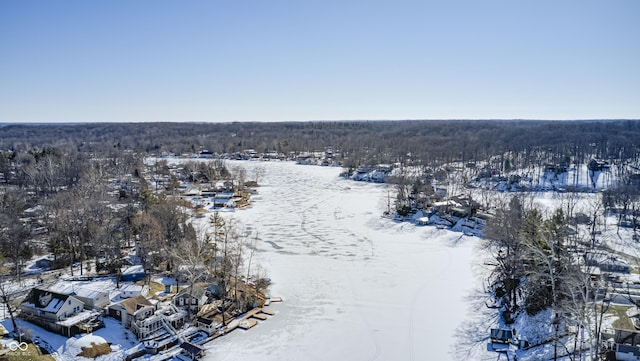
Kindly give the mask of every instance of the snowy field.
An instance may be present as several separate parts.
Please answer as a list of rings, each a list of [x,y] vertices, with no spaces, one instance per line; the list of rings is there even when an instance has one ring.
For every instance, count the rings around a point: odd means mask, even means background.
[[[339,178],[340,168],[304,166],[286,162],[230,162],[232,166],[245,166],[249,180],[254,167],[265,169],[252,208],[223,214],[240,220],[247,230],[259,233],[257,258],[272,280],[271,295],[284,297],[285,302],[268,306],[278,314],[248,331],[236,331],[207,345],[207,361],[240,360],[455,360],[451,352],[457,342],[455,330],[473,315],[464,299],[480,281],[472,272],[474,248],[479,239],[432,227],[419,227],[406,223],[399,223],[380,217],[387,207],[388,188],[384,185],[350,181]]]

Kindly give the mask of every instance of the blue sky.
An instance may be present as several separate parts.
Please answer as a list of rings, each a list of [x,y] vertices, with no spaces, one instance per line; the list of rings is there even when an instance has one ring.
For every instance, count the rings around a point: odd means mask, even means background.
[[[564,119],[640,118],[640,1],[541,0],[353,1],[212,0],[208,1],[65,1],[0,0],[0,122],[189,121],[280,121],[378,119],[487,119],[491,118]]]

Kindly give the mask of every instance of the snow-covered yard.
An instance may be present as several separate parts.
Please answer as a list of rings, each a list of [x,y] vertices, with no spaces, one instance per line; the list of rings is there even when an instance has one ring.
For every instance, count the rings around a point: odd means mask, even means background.
[[[106,355],[100,356],[95,360],[102,361],[109,361],[122,360],[121,352],[137,344],[138,342],[133,334],[122,326],[119,321],[108,317],[104,319],[105,327],[95,331],[91,334],[79,335],[75,337],[69,338],[48,331],[20,319],[17,320],[18,326],[30,333],[30,337],[38,342],[42,348],[50,352],[56,360],[89,360],[89,358],[78,357],[78,354],[82,352],[82,347],[91,347],[92,342],[98,344],[107,342],[111,344],[112,353]],[[13,328],[10,319],[6,319],[2,323],[10,332]]]

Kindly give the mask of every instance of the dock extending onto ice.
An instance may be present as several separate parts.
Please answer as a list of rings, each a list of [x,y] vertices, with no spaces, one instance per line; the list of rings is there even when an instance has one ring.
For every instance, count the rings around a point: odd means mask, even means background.
[[[246,313],[239,319],[228,321],[227,325],[223,332],[218,332],[207,339],[207,342],[211,341],[238,328],[246,330],[250,329],[258,324],[258,320],[263,321],[267,320],[270,316],[274,316],[276,312],[263,308],[269,306],[273,302],[283,302],[282,297],[272,297],[274,298],[267,299],[262,307],[258,307],[251,310]]]

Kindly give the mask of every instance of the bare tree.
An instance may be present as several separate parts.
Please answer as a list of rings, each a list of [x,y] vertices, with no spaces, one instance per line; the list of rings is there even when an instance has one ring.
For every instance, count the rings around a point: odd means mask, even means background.
[[[4,305],[5,309],[9,314],[10,319],[15,333],[19,335],[19,330],[16,321],[16,309],[13,305],[11,301],[10,294],[8,288],[7,282],[2,282],[0,285],[0,299]]]
[[[590,234],[591,248],[595,248],[597,242],[597,238],[596,236],[600,234],[602,228],[605,224],[606,220],[602,218],[602,213],[604,209],[604,205],[601,198],[590,198],[587,202],[587,209],[589,217],[589,226]]]
[[[176,259],[177,272],[185,278],[192,288],[198,279],[202,279],[206,276],[207,270],[205,266],[207,261],[211,259],[211,254],[213,251],[212,246],[205,235],[203,240],[199,240],[195,230],[190,233],[196,237],[185,237],[177,247],[171,247],[171,256]]]
[[[24,260],[29,258],[33,252],[28,242],[30,237],[31,231],[30,226],[24,223],[20,218],[26,206],[24,199],[20,194],[9,191],[2,194],[0,201],[0,250],[4,256],[10,259],[13,264],[16,278],[19,282]]]
[[[257,242],[259,238],[259,234],[260,233],[256,232],[255,237],[250,240],[246,246],[248,249],[249,255],[248,260],[247,273],[246,280],[248,281],[251,277],[251,268],[254,255],[256,250],[257,244]]]
[[[265,169],[263,166],[256,166],[253,171],[254,179],[255,183],[258,184],[264,175],[266,170]]]
[[[523,265],[524,247],[521,240],[520,233],[523,226],[524,214],[520,200],[516,197],[512,197],[507,207],[498,209],[495,216],[488,223],[485,230],[486,240],[486,246],[493,251],[494,268],[489,279],[489,286],[494,295],[502,304],[505,308],[503,315],[508,324],[519,309],[519,289],[525,273]]]
[[[134,217],[132,221],[132,225],[136,235],[136,245],[137,255],[140,257],[145,273],[157,266],[159,262],[158,258],[159,254],[162,250],[161,244],[159,241],[162,237],[162,228],[157,219],[145,212],[141,212]]]

